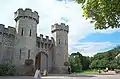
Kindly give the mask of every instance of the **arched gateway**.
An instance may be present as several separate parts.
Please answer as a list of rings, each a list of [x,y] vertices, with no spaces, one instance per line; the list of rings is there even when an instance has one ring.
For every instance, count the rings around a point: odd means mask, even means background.
[[[35,58],[35,69],[40,69],[42,73],[44,70],[48,70],[48,54],[44,52],[43,53],[42,51],[38,53]]]

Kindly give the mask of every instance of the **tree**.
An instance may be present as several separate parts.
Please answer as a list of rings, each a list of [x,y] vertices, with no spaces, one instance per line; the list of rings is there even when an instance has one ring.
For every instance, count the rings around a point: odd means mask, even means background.
[[[80,4],[82,4],[83,12],[83,16],[87,18],[85,19],[90,19],[91,21],[89,22],[94,23],[95,29],[106,29],[111,27],[112,28],[119,28],[120,26],[120,5],[119,7],[120,3],[120,0],[75,0]]]
[[[104,68],[108,67],[108,61],[103,59],[101,60],[96,60],[92,61],[91,65],[90,63],[90,68],[95,69],[100,69],[98,68],[102,69],[106,69]]]
[[[81,72],[82,70],[82,66],[81,62],[79,58],[79,55],[77,55],[74,53],[70,55],[69,59],[71,68],[71,72]]]
[[[91,58],[90,57],[82,56],[82,54],[78,52],[77,53],[73,53],[69,56],[70,65],[72,69],[71,70],[72,70],[72,72],[78,72],[79,71],[79,72],[83,70],[86,70],[89,69],[89,64],[90,64]],[[79,71],[79,70],[81,70]]]
[[[99,69],[97,68],[105,69],[107,67],[110,69],[120,69],[120,57],[116,57],[120,52],[120,46],[116,46],[116,47],[108,51],[95,54],[93,58],[92,57],[92,61],[90,65],[90,68]]]
[[[90,59],[89,61],[90,57],[83,56],[82,59],[82,69],[85,70],[89,69]]]

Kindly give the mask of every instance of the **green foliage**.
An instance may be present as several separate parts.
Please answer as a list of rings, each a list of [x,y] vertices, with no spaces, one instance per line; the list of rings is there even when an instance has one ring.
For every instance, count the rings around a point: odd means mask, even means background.
[[[90,59],[89,61],[90,57],[82,56],[82,53],[81,55],[78,51],[77,53],[72,53],[69,58],[71,68],[72,72],[81,72],[83,70],[89,69],[89,65],[90,61]]]
[[[85,70],[89,69],[90,59],[90,57],[83,56],[82,59],[82,69]]]
[[[101,60],[96,60],[92,61],[91,66],[90,64],[90,68],[95,69],[100,69],[98,68],[102,69],[106,69],[104,68],[108,67],[108,61],[103,59]]]
[[[71,72],[81,72],[82,70],[82,66],[81,61],[79,57],[80,55],[77,53],[73,53],[71,54],[69,59],[71,68]]]
[[[85,18],[86,17],[87,20],[88,18],[92,20],[90,22],[95,24],[95,29],[106,29],[110,27],[111,28],[119,28],[120,26],[120,21],[119,23],[120,19],[120,9],[119,4],[120,6],[120,0],[75,0],[80,4],[82,4],[83,12],[84,10],[83,14]]]
[[[83,55],[78,52],[76,53],[72,53],[69,58],[71,68],[72,72],[79,72],[83,70],[87,70],[91,68],[92,69],[107,69],[105,68],[114,69],[120,69],[120,57],[116,57],[118,58],[115,57],[120,53],[120,46],[118,46],[108,51],[95,54],[94,57],[90,57],[82,56]]]
[[[1,64],[0,67],[0,76],[4,76],[11,75],[11,76],[15,74],[15,66],[13,65],[5,64]]]
[[[113,49],[106,52],[100,53],[99,53],[95,55],[94,56],[92,59],[92,61],[90,65],[90,68],[95,69],[100,69],[98,68],[104,69],[108,67],[110,69],[120,69],[120,58],[118,57],[117,59],[116,57],[120,52],[120,46],[118,46]]]

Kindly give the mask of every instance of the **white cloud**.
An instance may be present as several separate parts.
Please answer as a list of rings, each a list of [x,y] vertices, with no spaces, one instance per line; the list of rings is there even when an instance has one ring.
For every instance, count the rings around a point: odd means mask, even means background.
[[[78,40],[79,40],[85,37],[89,34],[97,32],[106,33],[110,33],[116,31],[120,31],[120,29],[112,30],[111,29],[105,30],[100,31],[100,30],[95,31],[93,25],[94,24],[90,24],[89,21],[85,20],[86,19],[82,17],[82,10],[80,5],[74,2],[67,2],[67,4],[66,4],[63,2],[59,2],[55,0],[13,0],[7,1],[9,0],[3,0],[5,1],[1,1],[0,6],[1,13],[0,11],[0,23],[2,23],[6,25],[6,26],[11,25],[11,26],[15,26],[14,16],[14,12],[19,8],[30,8],[38,12],[40,16],[40,22],[38,26],[38,34],[41,33],[45,35],[50,35],[51,31],[51,25],[57,22],[63,22],[63,20],[61,20],[61,16],[62,17],[69,21],[65,23],[68,24],[70,29],[69,36],[69,48],[72,49],[77,50],[75,45],[71,47],[71,45],[73,45],[77,43],[79,44]],[[97,44],[91,44],[95,46]],[[85,45],[87,45],[86,43]],[[68,50],[70,51],[72,50]]]
[[[118,45],[117,43],[105,42],[85,42],[81,43],[79,42],[75,44],[70,46],[70,50],[72,53],[75,52],[79,52],[84,55],[87,56],[92,56],[97,53],[100,52],[107,50],[109,50],[109,49],[114,47]]]

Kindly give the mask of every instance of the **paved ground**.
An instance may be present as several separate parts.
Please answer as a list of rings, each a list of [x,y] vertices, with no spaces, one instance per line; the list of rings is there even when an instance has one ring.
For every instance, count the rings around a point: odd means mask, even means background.
[[[78,74],[74,75],[62,76],[50,76],[42,77],[42,79],[120,79],[120,74],[118,75],[76,75]],[[10,76],[0,76],[0,79],[35,79],[31,76],[12,76],[14,77]]]

